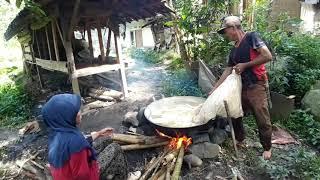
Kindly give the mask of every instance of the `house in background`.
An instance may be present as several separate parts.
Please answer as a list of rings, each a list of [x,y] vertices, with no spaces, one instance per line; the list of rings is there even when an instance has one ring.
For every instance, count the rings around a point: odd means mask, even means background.
[[[173,29],[165,25],[165,22],[169,21],[168,17],[160,15],[155,16],[157,17],[149,18],[144,20],[134,21],[130,23],[126,23],[126,25],[120,27],[122,36],[123,36],[124,40],[122,44],[123,48],[151,48],[158,51],[162,50],[164,48],[168,49],[173,46],[174,42],[174,36]]]
[[[137,21],[134,21],[130,23],[126,23],[126,24],[124,27],[122,24],[121,29],[122,35],[124,36],[124,40],[122,46],[124,46],[126,48],[133,48],[131,47],[140,48],[153,48],[155,44],[154,36],[153,35],[150,27],[146,27],[142,28],[147,22],[146,20],[141,20]]]
[[[319,34],[320,32],[320,1],[318,0],[273,0],[271,6],[271,19],[277,19],[280,14],[284,12],[286,12],[290,17],[294,18],[298,18],[302,20],[301,29],[302,32],[309,32],[315,34]]]

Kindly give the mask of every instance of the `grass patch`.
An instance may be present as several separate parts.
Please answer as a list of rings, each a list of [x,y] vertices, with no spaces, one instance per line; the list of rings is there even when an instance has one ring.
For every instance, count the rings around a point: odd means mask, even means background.
[[[135,59],[140,60],[149,64],[152,64],[163,63],[167,65],[169,70],[175,70],[182,69],[184,66],[183,61],[179,55],[175,52],[171,50],[167,51],[163,51],[159,53],[151,49],[135,48],[133,48],[129,50],[129,54],[131,58]]]
[[[301,179],[320,179],[320,158],[313,152],[311,152],[302,147],[296,149],[292,149],[284,154],[284,152],[280,153],[273,153],[273,159],[276,160],[266,161],[259,157],[259,166],[258,168],[266,173],[273,179],[294,179],[292,178]]]
[[[144,61],[144,62],[153,64],[160,63],[162,61],[161,56],[161,54],[156,52],[151,49],[134,48],[129,50],[129,54],[131,58]]]
[[[167,75],[162,82],[162,87],[164,95],[168,97],[175,96],[194,96],[203,97],[203,95],[197,84],[197,81],[190,73],[183,69],[182,69],[171,72]]]

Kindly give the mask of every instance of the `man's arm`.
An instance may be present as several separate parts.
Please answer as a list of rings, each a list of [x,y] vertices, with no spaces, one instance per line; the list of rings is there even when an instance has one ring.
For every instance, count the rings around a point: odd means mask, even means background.
[[[245,63],[240,63],[234,66],[233,69],[235,69],[238,74],[241,74],[246,68],[250,68],[254,66],[260,65],[268,62],[272,60],[272,55],[267,46],[262,46],[261,48],[255,49],[258,51],[259,55],[252,61]]]
[[[232,67],[226,67],[226,68],[220,78],[215,84],[212,90],[209,94],[209,95],[222,84],[223,81],[230,75],[232,71]]]
[[[272,60],[272,55],[268,48],[266,47],[268,46],[264,46],[258,49],[255,49],[258,51],[259,55],[260,56],[258,56],[252,61],[248,62],[247,68],[251,68],[249,67],[260,65],[268,62]]]

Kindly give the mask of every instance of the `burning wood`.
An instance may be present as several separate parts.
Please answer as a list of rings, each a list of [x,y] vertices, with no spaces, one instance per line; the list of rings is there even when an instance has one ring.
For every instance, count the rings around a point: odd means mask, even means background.
[[[157,158],[153,164],[152,163],[148,169],[146,169],[146,170],[144,174],[143,174],[139,180],[143,180],[147,179],[150,174],[154,169],[155,168],[157,167],[160,162],[161,164],[161,162],[166,154],[167,153],[166,151],[164,152]]]
[[[135,144],[125,145],[121,146],[121,149],[125,151],[134,150],[140,149],[144,149],[156,147],[164,146],[168,144],[170,142],[166,141],[164,142],[152,144]]]
[[[173,137],[169,136],[157,131],[160,136],[148,136],[132,134],[115,134],[111,137],[113,141],[126,145],[121,145],[121,149],[125,151],[165,146],[164,151],[156,158],[154,157],[150,162],[145,165],[144,172],[140,179],[140,180],[149,179],[154,180],[163,179],[170,179],[172,172],[172,179],[178,179],[180,174],[185,150],[192,142],[192,139],[185,136],[179,137]]]
[[[168,164],[175,158],[176,158],[179,152],[179,151],[180,150],[176,149],[166,155],[164,159],[163,165],[167,165]]]
[[[172,176],[172,178],[170,179],[174,180],[178,180],[180,175],[182,165],[184,154],[184,144],[182,144],[180,148],[180,150],[177,160]]]
[[[143,149],[157,147],[168,145],[169,141],[161,137],[155,136],[147,136],[139,135],[119,134],[115,134],[110,138],[115,142],[116,142],[120,144],[122,149],[126,151],[131,150]]]
[[[170,165],[171,166],[167,166],[166,176],[166,180],[170,180],[171,178],[171,173],[173,170],[175,166],[176,158],[174,158]]]
[[[160,136],[169,139],[168,145],[162,154],[156,159],[152,165],[148,164],[144,174],[140,179],[144,179],[148,178],[152,180],[167,179],[178,179],[180,175],[185,149],[192,143],[192,139],[185,136],[179,137],[172,137],[164,134],[158,131],[157,131]],[[172,176],[171,178],[171,173],[173,170]]]

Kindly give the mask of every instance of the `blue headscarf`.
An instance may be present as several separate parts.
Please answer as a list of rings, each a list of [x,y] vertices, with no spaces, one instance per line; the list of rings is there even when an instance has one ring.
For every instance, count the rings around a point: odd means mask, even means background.
[[[79,95],[69,94],[60,94],[54,96],[46,103],[42,109],[42,115],[44,119],[45,124],[49,127],[49,136],[48,140],[49,148],[49,155],[48,160],[51,165],[56,168],[61,168],[68,159],[69,161],[71,154],[79,152],[85,148],[90,148],[92,155],[89,160],[96,160],[96,155],[92,147],[79,130],[76,126],[76,120],[77,114],[80,110],[81,102],[81,98]]]

